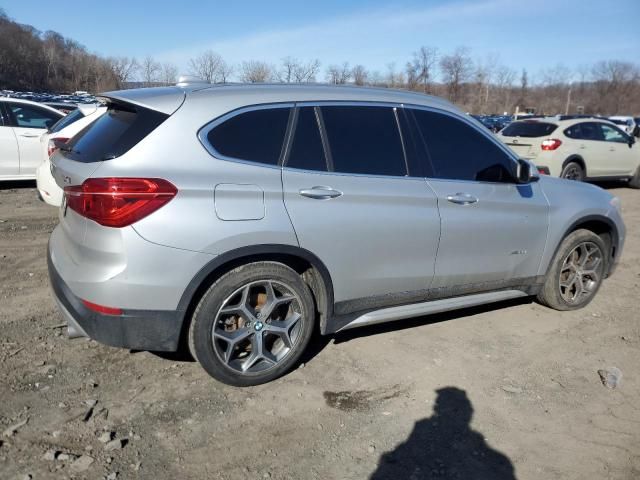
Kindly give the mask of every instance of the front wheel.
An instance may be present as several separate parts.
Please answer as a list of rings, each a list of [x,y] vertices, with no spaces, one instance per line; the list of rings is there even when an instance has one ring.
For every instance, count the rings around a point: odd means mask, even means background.
[[[562,171],[560,177],[566,179],[578,181],[583,181],[585,177],[584,171],[582,167],[579,163],[575,162],[570,162],[565,165]]]
[[[250,386],[268,382],[284,374],[293,366],[305,349],[312,335],[315,318],[314,302],[309,288],[295,271],[282,264],[273,262],[256,262],[239,267],[225,274],[208,289],[195,309],[189,331],[189,345],[192,354],[212,377],[224,383],[236,386]]]
[[[537,298],[541,303],[557,310],[572,310],[584,307],[592,300],[600,287],[606,271],[607,259],[607,247],[601,237],[588,230],[582,229],[573,232],[563,240],[550,266],[542,289]]]

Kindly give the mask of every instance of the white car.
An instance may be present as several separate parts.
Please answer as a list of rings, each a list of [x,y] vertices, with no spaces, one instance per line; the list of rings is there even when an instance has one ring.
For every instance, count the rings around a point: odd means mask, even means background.
[[[612,116],[608,119],[616,124],[619,128],[625,131],[628,135],[633,135],[636,128],[636,124],[634,118],[630,116]]]
[[[41,199],[52,206],[60,206],[63,195],[62,189],[57,185],[52,176],[49,158],[58,148],[83,129],[106,112],[107,107],[100,104],[80,104],[78,108],[52,126],[49,131],[42,135],[40,139],[41,147],[40,149],[41,153],[40,158],[42,162],[37,169],[36,174],[37,188]]]
[[[23,180],[34,179],[36,169],[42,160],[40,137],[59,120],[64,117],[63,113],[53,108],[35,102],[12,98],[0,98],[0,180]]]
[[[516,152],[521,158],[528,159],[536,165],[540,173],[579,181],[595,179],[614,179],[629,180],[629,187],[640,188],[640,147],[632,136],[624,132],[611,122],[594,118],[586,118],[567,120],[559,120],[551,118],[538,119],[513,122],[497,134],[498,138]]]

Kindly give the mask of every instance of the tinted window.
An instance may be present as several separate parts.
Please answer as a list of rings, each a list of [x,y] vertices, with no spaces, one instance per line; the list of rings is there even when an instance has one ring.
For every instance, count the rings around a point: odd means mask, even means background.
[[[626,143],[629,141],[627,136],[617,128],[604,124],[599,124],[605,141],[611,142],[622,143]]]
[[[447,115],[421,110],[414,110],[414,115],[423,140],[430,157],[434,172],[434,178],[496,182],[512,182],[513,178],[514,163],[506,153],[483,134],[463,121]]]
[[[550,123],[538,122],[532,122],[525,121],[521,122],[516,122],[512,123],[502,130],[501,134],[504,136],[513,137],[524,137],[531,138],[544,137],[549,135],[558,127],[555,125]]]
[[[74,160],[87,163],[107,160],[121,156],[138,143],[165,120],[168,115],[152,110],[127,104],[111,104],[106,113],[83,129],[68,143],[61,149],[66,156]]]
[[[225,121],[209,132],[207,138],[215,150],[224,156],[232,158],[274,165],[278,164],[287,127],[290,108],[270,108],[250,111],[236,115]]]
[[[78,109],[77,109],[63,117],[59,120],[49,129],[50,133],[55,133],[61,130],[67,126],[70,125],[83,117],[82,112]]]
[[[400,136],[393,109],[389,107],[380,107],[328,106],[321,109],[332,157],[334,172],[397,176],[404,176],[406,172],[405,160]]]
[[[571,127],[571,135],[567,135],[571,138],[586,140],[600,141],[604,140],[604,137],[600,128],[599,129],[599,124],[591,122],[586,122],[575,125]]]
[[[58,121],[62,117],[60,115],[45,109],[26,104],[10,103],[9,108],[13,116],[16,126],[26,128],[35,128],[44,129],[48,128]]]
[[[326,171],[327,167],[320,133],[314,107],[304,107],[299,110],[296,129],[287,163],[288,167],[312,170]]]

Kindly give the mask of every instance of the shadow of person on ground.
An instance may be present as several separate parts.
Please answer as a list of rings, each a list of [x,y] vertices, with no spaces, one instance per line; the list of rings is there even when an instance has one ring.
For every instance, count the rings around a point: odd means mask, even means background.
[[[433,415],[417,422],[408,439],[394,450],[381,456],[377,470],[371,475],[370,480],[412,480],[433,479],[488,480],[515,480],[514,468],[507,456],[489,447],[482,434],[471,429],[470,424],[474,410],[464,390],[453,387],[438,389]]]

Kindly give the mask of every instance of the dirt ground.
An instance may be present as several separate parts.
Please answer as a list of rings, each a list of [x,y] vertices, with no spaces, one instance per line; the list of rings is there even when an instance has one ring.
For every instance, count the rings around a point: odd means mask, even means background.
[[[609,189],[621,198],[629,235],[620,266],[587,309],[561,313],[524,300],[358,330],[315,341],[303,365],[282,379],[260,387],[237,389],[216,383],[195,363],[183,358],[107,347],[85,339],[68,340],[49,290],[45,254],[48,236],[57,222],[57,211],[37,201],[33,183],[0,185],[0,431],[0,479],[98,478],[195,479],[407,479],[438,478],[481,479],[640,479],[640,325],[638,288],[640,283],[640,192],[616,186]],[[596,371],[609,367],[618,367],[623,375],[617,390],[604,388]]]

